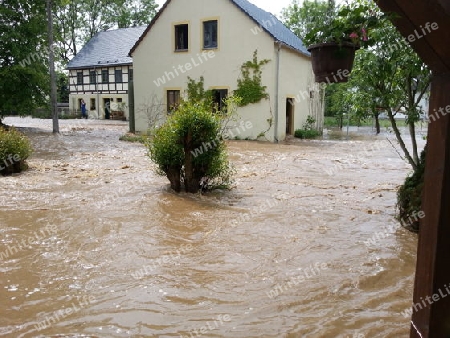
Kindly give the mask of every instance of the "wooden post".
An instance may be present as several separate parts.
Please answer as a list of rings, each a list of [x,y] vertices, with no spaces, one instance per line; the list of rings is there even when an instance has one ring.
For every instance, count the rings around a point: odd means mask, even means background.
[[[450,74],[438,74],[433,77],[429,112],[431,123],[429,124],[424,189],[422,208],[426,215],[420,227],[415,285],[413,313],[411,324],[411,338],[445,338],[450,337],[450,269],[449,265],[450,251],[450,117]]]

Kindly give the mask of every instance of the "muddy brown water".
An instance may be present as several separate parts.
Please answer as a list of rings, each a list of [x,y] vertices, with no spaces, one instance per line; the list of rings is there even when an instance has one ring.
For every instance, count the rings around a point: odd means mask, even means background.
[[[120,142],[117,138],[126,131],[126,124],[112,121],[61,121],[62,136],[51,135],[51,121],[7,118],[5,123],[18,125],[30,137],[36,150],[29,162],[30,168],[26,173],[0,179],[0,273],[0,336],[5,337],[383,337],[408,337],[410,318],[401,314],[411,306],[417,236],[395,225],[394,217],[395,191],[410,169],[398,156],[387,138],[393,140],[391,135],[370,136],[371,131],[351,135],[350,140],[290,141],[278,145],[260,142],[230,141],[229,150],[237,171],[235,187],[230,191],[218,191],[201,196],[171,193],[165,179],[156,175],[142,145]],[[385,230],[391,224],[395,230]]]

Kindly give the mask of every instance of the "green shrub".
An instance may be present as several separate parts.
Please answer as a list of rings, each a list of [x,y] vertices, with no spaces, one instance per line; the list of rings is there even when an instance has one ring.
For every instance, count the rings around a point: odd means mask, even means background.
[[[27,168],[25,160],[31,155],[32,151],[31,143],[27,137],[13,128],[7,129],[0,127],[0,175],[9,175],[13,173],[17,173]]]
[[[181,102],[178,108],[156,132],[152,141],[147,143],[149,150],[149,155],[153,162],[157,164],[159,174],[167,176],[174,191],[179,192],[184,184],[185,191],[191,193],[197,193],[201,187],[211,189],[221,187],[226,187],[230,186],[233,171],[227,158],[225,141],[222,136],[222,114],[213,114],[207,103]]]
[[[414,215],[421,211],[422,205],[422,193],[424,182],[426,152],[426,148],[422,151],[419,163],[416,170],[409,176],[405,180],[404,184],[399,189],[397,193],[397,199],[398,217],[402,222],[403,225],[413,231],[418,232],[419,230],[419,221],[415,217],[410,218],[411,215]]]
[[[320,135],[320,132],[316,130],[312,130],[298,129],[299,130],[295,130],[294,136],[297,138],[306,139],[313,139]]]
[[[119,137],[119,140],[122,141],[136,143],[141,143],[145,144],[147,141],[148,136],[147,135],[135,134],[131,133],[127,133]]]
[[[316,121],[313,117],[309,115],[307,118],[306,122],[303,124],[303,128],[295,130],[294,135],[296,138],[307,139],[312,139],[320,135],[320,131],[313,129]]]

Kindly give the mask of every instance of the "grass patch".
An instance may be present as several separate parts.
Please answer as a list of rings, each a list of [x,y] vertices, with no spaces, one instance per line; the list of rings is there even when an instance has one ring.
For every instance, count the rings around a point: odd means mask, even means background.
[[[127,133],[121,136],[120,136],[119,140],[122,141],[134,143],[140,143],[145,144],[148,139],[148,136],[139,134]]]

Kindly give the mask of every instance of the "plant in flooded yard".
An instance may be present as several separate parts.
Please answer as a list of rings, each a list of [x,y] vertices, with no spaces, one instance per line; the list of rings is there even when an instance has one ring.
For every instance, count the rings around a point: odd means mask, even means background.
[[[222,123],[224,118],[222,114],[213,113],[207,104],[200,102],[183,101],[178,108],[156,132],[153,139],[147,143],[149,151],[149,155],[153,162],[157,164],[159,174],[167,176],[173,190],[180,193],[183,184],[186,192],[197,193],[201,187],[210,189],[228,187],[231,183],[233,170],[228,160],[223,133]],[[234,106],[232,103],[227,106]]]
[[[32,153],[31,143],[27,137],[13,128],[7,129],[0,127],[0,174],[5,176],[14,173],[18,173],[27,168],[25,161]]]
[[[262,67],[271,61],[268,59],[258,60],[258,51],[254,50],[252,61],[248,61],[242,64],[241,69],[241,76],[237,82],[237,88],[233,94],[243,99],[239,102],[239,106],[242,107],[252,104],[257,103],[264,99],[268,99],[269,97],[268,93],[266,92],[267,86],[262,85]]]
[[[312,139],[320,135],[320,133],[318,130],[314,129],[314,124],[316,123],[316,119],[310,115],[307,118],[306,122],[304,124],[302,129],[299,129],[295,130],[294,136],[297,138],[306,139]]]
[[[416,168],[411,175],[407,177],[403,185],[399,189],[397,193],[397,198],[398,218],[403,221],[408,220],[405,225],[407,228],[415,232],[419,232],[419,219],[412,220],[408,217],[420,211],[422,206],[422,193],[424,182],[426,151],[426,147],[421,154],[420,160]]]

